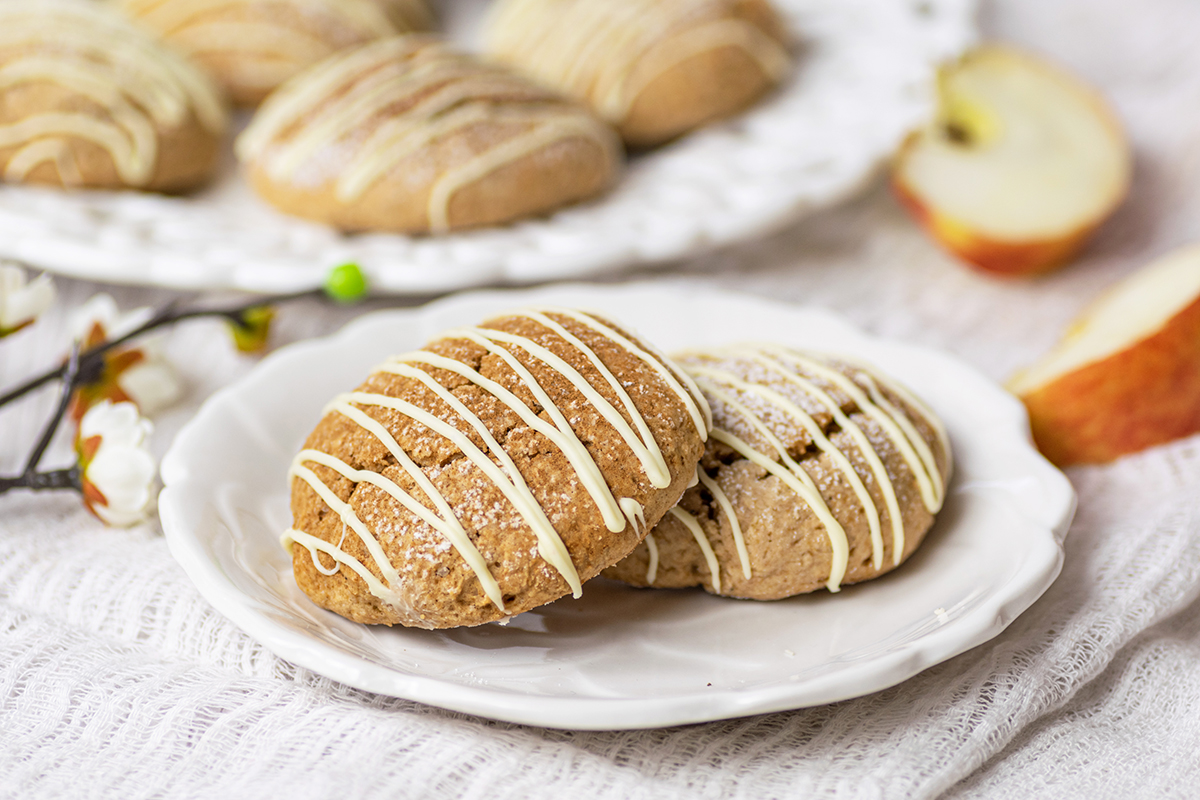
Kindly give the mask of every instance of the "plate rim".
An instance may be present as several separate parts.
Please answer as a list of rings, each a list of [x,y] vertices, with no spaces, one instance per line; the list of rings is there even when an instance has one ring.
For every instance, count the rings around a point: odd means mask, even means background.
[[[1062,570],[1063,542],[1076,509],[1076,495],[1068,479],[1034,449],[1023,405],[968,363],[939,350],[870,334],[829,309],[791,304],[744,293],[655,281],[615,285],[576,283],[526,289],[487,290],[465,293],[414,307],[373,311],[358,317],[330,335],[291,343],[271,353],[247,374],[214,393],[179,431],[162,462],[159,510],[168,548],[202,596],[217,610],[272,653],[292,663],[356,688],[501,721],[567,730],[626,730],[668,727],[821,705],[873,693],[896,685],[933,666],[993,639],[1042,595]],[[803,681],[776,681],[772,687],[750,686],[674,695],[651,704],[644,698],[608,698],[529,695],[502,688],[449,683],[434,676],[398,672],[297,632],[239,601],[242,593],[205,552],[200,536],[188,535],[189,528],[198,530],[205,520],[188,521],[184,516],[190,504],[184,491],[190,476],[184,451],[215,414],[249,382],[290,361],[302,361],[315,350],[333,347],[393,318],[413,321],[472,304],[514,305],[538,302],[541,296],[568,293],[626,294],[658,291],[714,296],[770,306],[787,313],[820,316],[825,323],[869,341],[896,346],[946,360],[994,389],[997,406],[1008,406],[1008,423],[1020,431],[1030,465],[1047,484],[1051,508],[1042,508],[1043,519],[1033,520],[1046,535],[1038,537],[1036,550],[1027,551],[1023,566],[1008,581],[962,615],[883,654]],[[856,688],[836,690],[849,673]],[[796,703],[796,696],[806,694],[810,698]]]

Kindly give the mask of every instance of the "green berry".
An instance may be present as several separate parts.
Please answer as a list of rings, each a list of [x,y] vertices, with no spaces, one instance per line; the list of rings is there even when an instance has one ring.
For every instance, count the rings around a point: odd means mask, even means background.
[[[331,269],[327,275],[323,288],[328,297],[340,303],[352,303],[364,298],[368,290],[368,285],[365,277],[359,265],[353,262],[347,262]]]

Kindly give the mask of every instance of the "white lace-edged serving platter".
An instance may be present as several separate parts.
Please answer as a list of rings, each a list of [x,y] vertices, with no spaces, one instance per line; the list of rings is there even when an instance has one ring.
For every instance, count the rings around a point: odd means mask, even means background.
[[[343,235],[322,225],[286,217],[257,199],[241,178],[230,155],[212,186],[192,196],[172,197],[134,192],[72,192],[21,186],[0,186],[0,253],[71,277],[187,289],[240,289],[264,293],[318,287],[330,266],[353,260],[364,268],[376,293],[424,294],[498,283],[530,283],[610,272],[631,264],[664,262],[758,234],[848,196],[932,109],[935,65],[962,52],[975,39],[975,0],[774,0],[798,40],[794,72],[774,95],[734,121],[712,127],[633,160],[617,188],[598,200],[515,225],[436,237],[408,237],[391,234]],[[452,37],[470,46],[484,10],[481,0],[448,0],[441,5]]]
[[[1047,589],[1062,567],[1062,541],[1075,508],[1072,487],[1030,444],[1026,417],[1020,402],[968,366],[940,352],[865,335],[829,311],[791,306],[752,297],[661,283],[611,287],[567,285],[544,289],[470,293],[414,309],[369,313],[329,338],[293,344],[266,358],[250,375],[214,395],[177,437],[162,466],[161,518],[170,549],[204,597],[242,629],[283,659],[358,688],[500,720],[564,729],[632,729],[692,723],[824,704],[885,689],[996,636]],[[531,303],[592,308],[618,319],[666,350],[744,341],[768,341],[857,357],[873,363],[923,397],[948,425],[957,467],[944,509],[922,547],[894,573],[863,584],[770,603],[717,598],[698,590],[641,590],[600,579],[587,583],[581,599],[564,599],[515,617],[509,624],[436,631],[359,625],[316,607],[297,588],[278,535],[290,525],[287,467],[332,395],[356,386],[385,358],[420,346],[440,331]]]

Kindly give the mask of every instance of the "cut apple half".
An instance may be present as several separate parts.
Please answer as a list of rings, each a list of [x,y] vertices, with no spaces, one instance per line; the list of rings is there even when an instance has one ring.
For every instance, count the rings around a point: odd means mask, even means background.
[[[897,156],[893,182],[900,200],[941,245],[970,264],[994,274],[1021,275],[1047,271],[1068,261],[1126,196],[1131,174],[1131,155],[1120,124],[1102,97],[1078,79],[1039,58],[1009,48],[991,45],[976,49],[939,73],[939,111],[933,122],[910,137]]]
[[[1063,340],[1039,362],[1013,378],[1008,387],[1022,399],[1029,412],[1034,439],[1044,454],[1058,465],[1106,462],[1119,456],[1200,432],[1200,246],[1192,246],[1173,252],[1133,274],[1103,296],[1072,324]]]

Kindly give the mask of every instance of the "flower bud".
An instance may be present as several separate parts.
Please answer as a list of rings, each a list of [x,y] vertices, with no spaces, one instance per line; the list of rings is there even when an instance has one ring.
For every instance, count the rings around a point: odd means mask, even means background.
[[[31,323],[54,302],[56,291],[54,285],[48,275],[42,274],[30,282],[21,268],[7,264],[0,264],[0,338],[13,333]]]
[[[152,430],[152,424],[140,415],[135,405],[127,402],[119,403],[103,400],[90,408],[81,419],[76,445],[81,470],[84,501],[89,510],[109,526],[126,527],[146,519],[151,504],[157,467],[147,448],[147,440]]]

